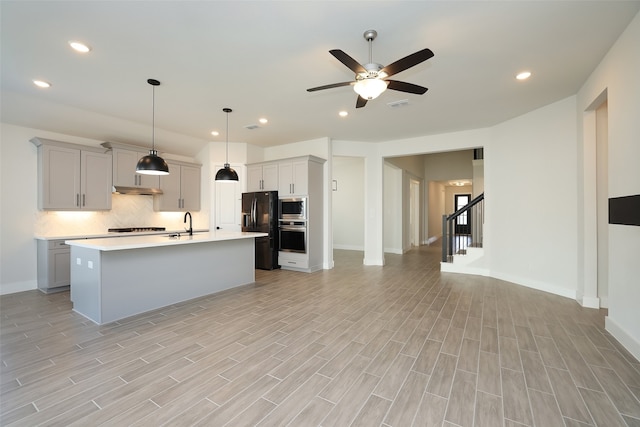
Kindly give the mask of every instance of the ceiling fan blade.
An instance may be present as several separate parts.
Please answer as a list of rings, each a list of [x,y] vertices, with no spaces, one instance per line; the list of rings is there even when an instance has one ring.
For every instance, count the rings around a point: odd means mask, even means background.
[[[392,80],[385,80],[388,84],[386,88],[398,91],[421,95],[425,93],[428,89],[424,87],[410,83],[400,81]]]
[[[356,108],[360,108],[364,107],[367,103],[367,99],[364,98],[358,95],[356,104]]]
[[[398,73],[416,65],[424,61],[429,59],[434,56],[433,52],[430,49],[426,48],[425,49],[418,51],[382,68],[381,72],[387,73],[387,77]]]
[[[365,68],[354,59],[347,54],[343,51],[339,49],[335,49],[328,52],[341,62],[355,73],[366,73]]]
[[[351,81],[349,82],[344,82],[331,84],[307,89],[308,92],[310,92],[327,89],[351,85],[352,85],[356,82]]]

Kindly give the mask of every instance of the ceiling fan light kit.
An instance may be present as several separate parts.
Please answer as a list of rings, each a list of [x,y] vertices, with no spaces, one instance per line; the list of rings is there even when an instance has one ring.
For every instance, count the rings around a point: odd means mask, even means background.
[[[337,83],[306,89],[309,92],[351,85],[358,96],[356,103],[356,108],[361,108],[366,105],[367,101],[375,99],[387,89],[421,95],[429,89],[418,85],[394,80],[387,80],[387,78],[427,60],[434,56],[433,52],[429,49],[423,49],[405,57],[385,67],[372,61],[372,43],[378,33],[374,30],[368,30],[362,35],[369,44],[369,62],[363,66],[354,59],[340,49],[329,50],[332,55],[355,73],[355,81]]]
[[[361,97],[367,100],[372,100],[376,98],[381,94],[387,89],[387,85],[385,81],[375,78],[366,78],[356,82],[354,86],[354,91]]]
[[[141,158],[136,165],[136,172],[140,174],[151,175],[169,175],[169,170],[168,165],[164,159],[160,157],[155,149],[155,86],[160,86],[160,81],[153,79],[148,79],[146,82],[152,86],[152,148],[149,152],[149,154]]]

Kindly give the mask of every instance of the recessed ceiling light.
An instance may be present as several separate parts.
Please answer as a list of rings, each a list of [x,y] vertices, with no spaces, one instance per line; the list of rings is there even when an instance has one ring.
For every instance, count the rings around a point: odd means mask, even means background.
[[[45,81],[41,80],[33,80],[33,83],[37,86],[41,88],[47,88],[51,87],[51,84]]]
[[[68,42],[71,48],[78,52],[83,53],[88,53],[91,49],[89,46],[83,43],[76,41],[70,41]]]
[[[214,136],[219,136],[219,132],[217,131],[213,131],[210,133]]]
[[[268,119],[264,118],[260,118],[259,121],[261,124],[265,124],[268,123]]]
[[[340,117],[344,117],[348,116],[348,112],[346,111],[340,111],[339,114]]]
[[[527,71],[523,71],[516,75],[516,79],[520,80],[524,80],[528,79],[531,75],[531,72]]]

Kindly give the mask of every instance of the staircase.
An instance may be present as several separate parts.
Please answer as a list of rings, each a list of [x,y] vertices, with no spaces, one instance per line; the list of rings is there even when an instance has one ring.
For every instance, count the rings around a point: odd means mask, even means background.
[[[484,218],[484,193],[482,193],[465,206],[450,215],[443,215],[441,271],[481,275],[488,275],[488,269],[484,264],[483,234]]]

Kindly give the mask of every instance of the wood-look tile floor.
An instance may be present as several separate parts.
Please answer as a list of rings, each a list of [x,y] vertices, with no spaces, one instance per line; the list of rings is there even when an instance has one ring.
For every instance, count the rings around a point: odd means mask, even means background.
[[[1,424],[14,426],[124,426],[433,426],[640,426],[640,364],[604,330],[604,311],[581,308],[575,301],[489,278],[439,273],[439,248],[421,247],[401,256],[388,254],[386,267],[362,266],[362,252],[336,251],[335,269],[309,274],[280,271],[258,271],[256,284],[194,300],[104,326],[97,326],[71,310],[68,293],[46,295],[35,290],[1,297]]]

